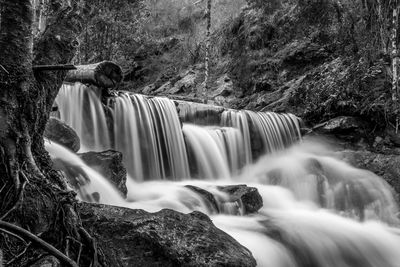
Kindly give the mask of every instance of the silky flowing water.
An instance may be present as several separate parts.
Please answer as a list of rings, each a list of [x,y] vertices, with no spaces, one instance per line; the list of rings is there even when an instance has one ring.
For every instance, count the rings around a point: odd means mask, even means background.
[[[79,84],[63,86],[56,100],[59,110],[59,117],[76,130],[82,141],[82,151],[112,149],[122,151],[129,174],[127,185],[129,195],[125,200],[106,179],[81,161],[79,157],[62,146],[46,141],[46,147],[56,163],[71,166],[81,184],[78,196],[82,200],[148,210],[152,213],[166,207],[185,213],[198,210],[208,214],[216,226],[222,229],[251,251],[259,266],[283,267],[296,266],[355,266],[400,267],[400,244],[398,208],[391,189],[384,180],[368,171],[355,168],[340,160],[338,154],[316,141],[300,141],[299,119],[290,114],[262,113],[229,110],[206,113],[211,116],[203,117],[208,107],[201,106],[202,112],[197,112],[195,106],[179,111],[179,104],[165,98],[151,98],[121,91],[105,105],[101,102],[99,92]],[[256,215],[246,215],[240,203],[227,207],[225,201],[229,197],[217,189],[218,185],[246,184],[257,188],[263,199],[263,207]],[[214,195],[223,212],[217,215],[200,195],[184,186],[192,185],[205,189]]]

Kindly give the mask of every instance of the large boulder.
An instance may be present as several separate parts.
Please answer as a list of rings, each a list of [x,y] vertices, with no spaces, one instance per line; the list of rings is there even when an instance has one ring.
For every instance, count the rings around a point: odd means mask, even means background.
[[[122,153],[112,150],[109,150],[101,152],[90,152],[79,154],[80,158],[87,164],[100,173],[112,184],[121,192],[122,196],[126,197],[127,193],[126,181],[127,177],[127,172],[125,167],[123,163]]]
[[[76,153],[80,148],[80,138],[72,128],[62,121],[56,118],[51,117],[48,122],[45,129],[44,137],[50,140],[62,145],[66,147]]]
[[[142,210],[133,210],[125,208],[96,204],[80,203],[78,209],[84,226],[87,230],[97,241],[101,250],[100,259],[105,266],[149,266],[172,266],[197,266],[225,266],[236,267],[256,266],[256,261],[248,250],[227,234],[215,227],[210,219],[205,215],[199,212],[193,212],[189,214],[184,214],[171,210],[162,210],[153,214]]]

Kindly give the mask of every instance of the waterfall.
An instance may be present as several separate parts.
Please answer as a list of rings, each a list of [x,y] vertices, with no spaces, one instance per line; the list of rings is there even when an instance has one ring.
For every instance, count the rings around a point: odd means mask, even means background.
[[[301,137],[299,119],[295,116],[291,114],[279,114],[271,112],[236,111],[230,110],[222,112],[222,125],[227,126],[235,127],[241,130],[244,138],[247,157],[247,163],[250,163],[252,154],[253,154],[257,157],[263,154],[275,152],[284,149],[297,141]],[[250,149],[256,149],[257,153],[252,153]]]
[[[59,109],[59,117],[74,129],[80,138],[81,142],[82,151],[99,151],[110,148],[110,139],[104,110],[100,100],[99,102],[100,93],[99,89],[95,87],[90,87],[90,90],[82,84],[77,83],[73,85],[66,84],[61,87],[58,95],[55,101]]]
[[[234,111],[202,104],[189,103],[181,101],[176,103],[166,98],[151,98],[141,95],[124,92],[120,92],[114,97],[109,99],[107,105],[102,104],[100,90],[77,83],[73,85],[63,85],[56,99],[59,110],[59,117],[72,127],[80,137],[83,150],[95,150],[114,149],[123,153],[124,157],[124,162],[130,175],[137,181],[166,179],[171,180],[177,180],[189,178],[203,178],[207,179],[224,178],[239,174],[242,168],[251,163],[261,155],[268,152],[275,152],[285,148],[300,139],[299,122],[298,118],[291,114],[259,113],[248,111]],[[185,124],[182,128],[180,118]],[[215,125],[212,127],[197,125]]]
[[[97,151],[111,148],[122,152],[124,156],[124,161],[129,173],[135,180],[140,181],[152,179],[182,179],[190,177],[186,148],[177,111],[174,103],[166,98],[159,98],[149,99],[141,95],[136,95],[125,92],[120,92],[117,97],[110,100],[107,106],[102,106],[100,92],[77,83],[73,85],[63,85],[56,99],[56,103],[59,110],[59,117],[73,128],[81,139],[83,150],[93,150]]]
[[[197,210],[209,215],[215,225],[232,236],[251,251],[259,266],[284,267],[340,267],[394,267],[399,266],[400,258],[398,251],[400,244],[398,208],[391,188],[383,179],[368,171],[355,168],[338,159],[336,154],[315,141],[300,141],[300,121],[295,115],[245,111],[238,111],[213,108],[209,112],[207,105],[176,103],[166,98],[151,98],[126,92],[119,92],[106,105],[102,105],[98,91],[77,84],[63,86],[57,98],[60,117],[76,130],[85,149],[113,148],[122,152],[129,175],[127,183],[128,197],[124,200],[113,186],[68,150],[54,143],[46,143],[46,147],[55,162],[67,166],[67,173],[81,185],[78,194],[81,200],[147,210],[153,212],[167,207],[185,213]],[[230,197],[219,187],[233,184],[246,184],[257,189],[263,200],[263,206],[257,214],[245,215],[225,201]],[[210,207],[209,201],[186,186],[193,186],[211,193],[220,208],[220,214]]]

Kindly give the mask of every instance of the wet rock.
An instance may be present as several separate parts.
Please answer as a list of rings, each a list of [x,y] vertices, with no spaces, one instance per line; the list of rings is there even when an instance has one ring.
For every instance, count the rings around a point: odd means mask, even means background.
[[[205,189],[196,186],[190,185],[184,186],[190,189],[202,197],[204,201],[208,207],[211,213],[240,213],[240,208],[243,208],[242,214],[249,214],[257,212],[263,205],[263,201],[261,196],[256,188],[250,187],[243,185],[217,186],[216,189],[225,194],[226,194],[227,198],[221,197],[221,195],[215,195]]]
[[[221,115],[225,109],[225,108],[217,106],[198,103],[186,101],[174,100],[175,104],[176,104],[179,117],[182,122],[194,123],[197,124],[206,125],[219,124],[221,120]]]
[[[211,213],[219,213],[220,211],[218,203],[214,195],[208,191],[202,188],[195,186],[191,185],[187,185],[184,187],[188,188],[202,197],[210,212]]]
[[[232,185],[228,186],[219,186],[218,189],[223,192],[229,195],[229,202],[241,202],[243,206],[245,214],[255,213],[263,206],[263,202],[262,198],[257,189],[253,187],[249,187],[246,185]]]
[[[90,152],[79,154],[80,158],[87,164],[100,173],[112,183],[121,193],[124,198],[127,194],[126,182],[127,176],[127,172],[122,160],[122,153],[112,150],[108,150],[101,152]]]
[[[104,262],[104,266],[183,266],[228,266],[235,267],[256,266],[256,262],[249,251],[228,235],[214,226],[211,220],[205,215],[199,212],[184,214],[171,210],[162,210],[156,213],[149,213],[142,210],[133,210],[125,208],[96,204],[81,203],[78,207],[83,225],[96,240],[101,250],[100,261]]]
[[[66,147],[76,153],[80,148],[80,140],[77,134],[72,128],[62,121],[58,119],[51,117],[48,122],[45,129],[44,137],[50,140],[62,145]]]
[[[400,193],[400,155],[393,155],[381,154],[368,151],[359,151],[347,150],[341,152],[339,154],[342,159],[351,164],[359,168],[366,169],[373,172],[379,176],[380,176],[391,185],[398,194]]]

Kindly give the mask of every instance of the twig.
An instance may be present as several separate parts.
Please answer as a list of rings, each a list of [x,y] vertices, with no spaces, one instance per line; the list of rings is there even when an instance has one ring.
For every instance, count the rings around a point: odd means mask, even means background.
[[[0,63],[0,68],[5,72],[8,74],[9,74],[9,73],[6,68],[2,65]]]
[[[11,264],[23,256],[31,245],[32,244],[31,240],[22,251],[12,259],[6,263],[7,266]],[[40,237],[43,233],[40,233],[36,236]],[[24,241],[25,243],[25,240]]]
[[[9,265],[17,260],[23,255],[25,254],[27,250],[30,246],[32,243],[33,242],[29,242],[23,250],[17,255],[12,259],[5,264],[8,265]]]
[[[0,229],[8,231],[10,231],[21,236],[23,236],[23,238],[28,239],[32,242],[40,246],[47,252],[51,254],[61,261],[62,262],[71,267],[78,267],[78,265],[72,260],[65,255],[53,246],[30,232],[22,228],[12,224],[0,220]]]

